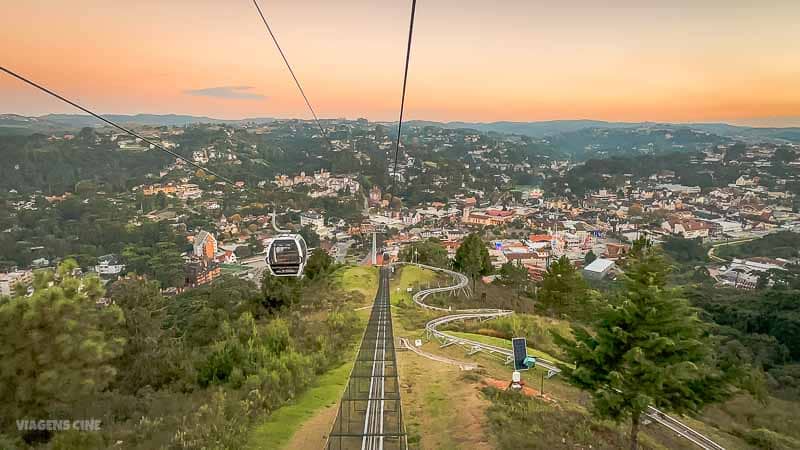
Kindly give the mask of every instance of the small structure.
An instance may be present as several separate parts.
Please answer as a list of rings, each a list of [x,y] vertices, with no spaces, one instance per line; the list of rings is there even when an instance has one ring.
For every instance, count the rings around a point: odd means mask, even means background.
[[[97,264],[94,269],[97,274],[103,276],[117,276],[125,269],[125,265],[120,263],[118,258],[115,254],[110,254],[98,257]]]
[[[208,261],[212,260],[216,254],[218,249],[217,246],[217,240],[213,235],[205,231],[201,231],[194,237],[193,248],[193,253],[195,257]]]
[[[306,212],[301,214],[300,219],[301,227],[309,226],[315,229],[324,228],[324,216],[318,213],[314,212]]]
[[[7,273],[0,273],[0,297],[5,296],[12,296],[17,285],[29,285],[33,280],[33,274],[31,270],[24,271],[14,270]]]
[[[188,263],[185,269],[185,285],[188,287],[195,287],[210,283],[221,275],[221,271],[220,267],[217,263],[197,260]]]
[[[616,268],[615,264],[613,260],[602,258],[598,258],[582,269],[582,273],[585,278],[592,280],[600,280],[604,278]]]

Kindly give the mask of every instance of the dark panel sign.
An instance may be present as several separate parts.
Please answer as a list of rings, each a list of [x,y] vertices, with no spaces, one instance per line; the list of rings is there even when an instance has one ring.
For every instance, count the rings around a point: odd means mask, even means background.
[[[512,342],[514,365],[514,370],[518,371],[523,370],[529,369],[525,363],[527,356],[527,351],[526,338],[522,337],[523,338],[513,338]]]

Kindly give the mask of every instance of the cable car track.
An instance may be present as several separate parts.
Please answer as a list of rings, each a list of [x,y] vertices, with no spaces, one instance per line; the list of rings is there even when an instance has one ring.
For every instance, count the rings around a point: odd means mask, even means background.
[[[389,275],[392,269],[385,267],[380,269],[380,282],[369,320],[346,387],[342,397],[334,424],[325,447],[330,450],[347,450],[351,449],[370,450],[407,450],[407,443],[400,399],[400,387],[398,378],[389,294]]]

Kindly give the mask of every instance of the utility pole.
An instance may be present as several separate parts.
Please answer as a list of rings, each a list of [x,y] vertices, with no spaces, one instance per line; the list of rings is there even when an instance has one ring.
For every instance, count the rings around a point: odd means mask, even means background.
[[[376,246],[377,242],[376,235],[377,237],[377,233],[375,230],[372,234],[372,253],[371,262],[373,266],[377,265],[377,256],[376,252],[377,252]]]

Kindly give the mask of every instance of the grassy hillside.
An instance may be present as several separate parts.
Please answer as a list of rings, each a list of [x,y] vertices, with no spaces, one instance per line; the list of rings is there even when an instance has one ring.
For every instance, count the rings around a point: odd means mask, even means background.
[[[248,441],[247,449],[260,449],[302,448],[311,445],[321,448],[335,418],[336,406],[343,393],[352,368],[361,334],[352,340],[352,348],[343,359],[344,363],[320,376],[312,383],[311,387],[289,404],[278,409],[263,422],[252,429]],[[378,268],[363,266],[347,266],[339,269],[332,275],[335,283],[345,292],[357,292],[363,295],[365,300],[371,302],[377,292],[378,284]],[[361,309],[358,313],[361,323],[361,330],[365,326],[369,313],[369,309]]]

